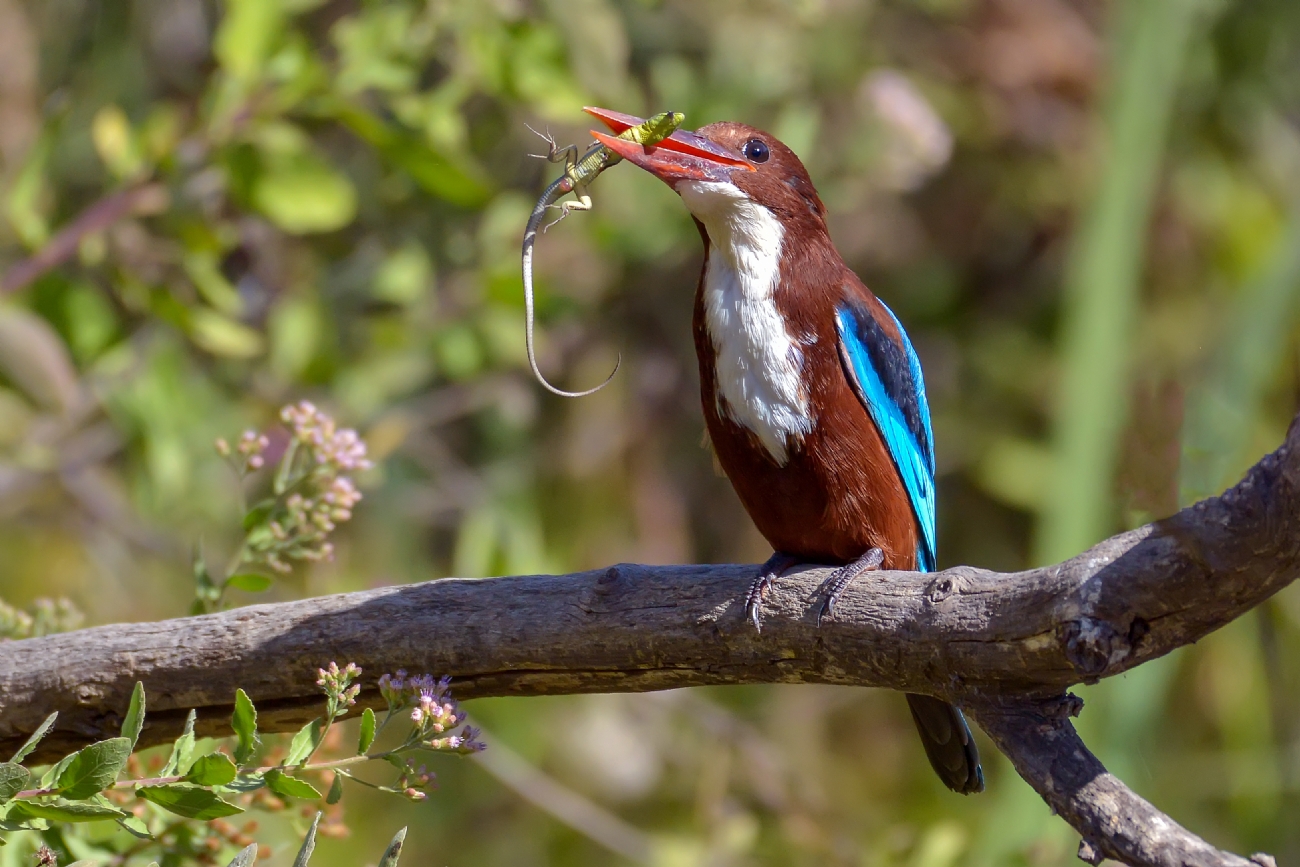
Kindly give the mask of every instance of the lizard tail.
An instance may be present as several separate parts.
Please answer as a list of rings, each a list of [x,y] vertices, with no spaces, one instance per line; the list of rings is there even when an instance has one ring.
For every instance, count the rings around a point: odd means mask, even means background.
[[[561,389],[551,384],[540,370],[536,359],[534,331],[535,323],[533,275],[533,250],[538,229],[548,207],[566,191],[561,187],[566,178],[562,177],[546,189],[533,211],[527,224],[523,239],[522,258],[522,271],[525,301],[526,323],[526,347],[528,360],[532,373],[540,384],[550,392],[559,396],[573,398],[587,396],[605,388],[617,373],[621,365],[621,353],[613,370],[605,380],[598,385],[587,390],[572,392]]]

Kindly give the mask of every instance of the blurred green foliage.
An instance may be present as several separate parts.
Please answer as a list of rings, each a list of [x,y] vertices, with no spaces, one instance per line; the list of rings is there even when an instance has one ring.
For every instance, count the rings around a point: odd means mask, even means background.
[[[267,427],[279,406],[307,397],[364,432],[377,465],[335,559],[276,583],[280,598],[431,578],[578,568],[618,561],[762,560],[768,552],[702,448],[689,320],[700,246],[685,210],[658,181],[630,169],[608,172],[594,190],[596,209],[554,228],[537,246],[543,367],[568,388],[598,382],[622,351],[625,366],[610,388],[579,402],[549,398],[524,375],[518,241],[545,172],[526,122],[583,143],[585,102],[631,112],[684,110],[690,128],[724,117],[770,129],[803,156],[828,206],[840,251],[907,324],[925,366],[940,459],[940,561],[1013,570],[1058,555],[1221,488],[1280,439],[1296,407],[1300,199],[1300,7],[1290,0],[1160,0],[1136,12],[1099,0],[525,0],[349,2],[314,0],[0,0],[0,281],[79,217],[132,190],[130,208],[80,234],[57,266],[8,293],[0,310],[0,598],[24,608],[37,596],[68,595],[96,622],[176,616],[188,605],[193,542],[223,558],[239,543],[239,494],[211,443],[244,427]],[[358,799],[337,863],[372,857],[399,821],[412,824],[410,864],[778,864],[1071,864],[1076,839],[989,749],[989,793],[959,800],[932,779],[898,697],[847,689],[759,688],[663,695],[479,701],[469,709],[521,764],[455,763],[428,802],[403,809]],[[1293,589],[1199,645],[1090,690],[1082,725],[1100,755],[1141,792],[1219,845],[1300,858],[1300,594]],[[534,797],[538,779],[584,796],[600,810],[566,815],[555,798]],[[286,865],[307,820],[263,829]],[[606,831],[634,844],[615,857]],[[0,865],[27,857],[10,845]]]

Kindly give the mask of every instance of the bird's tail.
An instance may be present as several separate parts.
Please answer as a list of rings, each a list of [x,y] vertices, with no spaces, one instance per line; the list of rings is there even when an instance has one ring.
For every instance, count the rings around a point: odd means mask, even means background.
[[[929,761],[941,780],[952,790],[964,794],[978,793],[984,789],[984,781],[977,748],[968,725],[961,711],[951,704],[930,696],[907,693],[906,698]]]

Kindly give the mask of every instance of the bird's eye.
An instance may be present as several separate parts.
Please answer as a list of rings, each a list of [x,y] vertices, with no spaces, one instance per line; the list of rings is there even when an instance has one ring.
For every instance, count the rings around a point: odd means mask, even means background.
[[[770,155],[768,146],[762,140],[756,139],[752,139],[745,143],[742,149],[743,155],[754,163],[762,163],[768,160]]]

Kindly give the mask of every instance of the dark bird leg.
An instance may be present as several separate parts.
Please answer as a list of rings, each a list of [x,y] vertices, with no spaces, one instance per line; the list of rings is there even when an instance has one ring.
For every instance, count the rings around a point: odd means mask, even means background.
[[[919,694],[906,694],[908,704],[928,758],[935,772],[950,789],[961,794],[977,793],[984,790],[984,779],[977,748],[967,722],[959,709],[941,699]]]
[[[850,582],[864,573],[879,569],[883,563],[885,553],[879,548],[872,548],[855,561],[835,570],[824,584],[824,601],[816,619],[819,627],[824,617],[833,615],[835,603]]]
[[[746,599],[746,615],[753,623],[757,631],[761,631],[760,616],[762,597],[780,575],[799,562],[798,558],[779,552],[775,552],[760,568],[758,576],[750,586]]]

